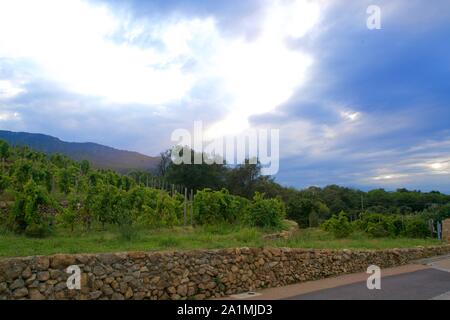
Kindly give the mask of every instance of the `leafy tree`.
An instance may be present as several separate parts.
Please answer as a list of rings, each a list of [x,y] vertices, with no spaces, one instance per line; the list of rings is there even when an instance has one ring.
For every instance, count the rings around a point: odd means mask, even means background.
[[[439,207],[438,212],[437,220],[441,220],[440,221],[450,218],[450,203],[447,204]]]
[[[260,176],[255,182],[254,187],[254,191],[252,195],[256,192],[263,193],[266,197],[271,198],[280,197],[286,202],[292,194],[298,192],[292,188],[286,188],[275,182],[273,177],[265,176]]]
[[[245,164],[239,165],[228,172],[227,177],[227,187],[231,193],[237,195],[251,199],[256,191],[257,183],[261,176],[261,163],[254,164],[250,164],[248,159]]]
[[[309,227],[309,218],[312,213],[317,209],[313,200],[302,198],[298,195],[293,197],[288,201],[287,206],[287,217],[290,219],[295,221],[301,227]]]
[[[164,177],[169,167],[172,162],[171,157],[171,150],[167,150],[165,151],[160,153],[160,159],[157,167],[157,171],[158,175]]]
[[[329,218],[330,211],[326,205],[320,201],[303,198],[301,194],[295,194],[289,198],[287,202],[287,216],[288,218],[297,222],[300,227],[312,227],[317,226],[323,221]]]
[[[168,167],[166,172],[165,177],[170,184],[182,185],[188,188],[188,189],[199,190],[207,188],[215,190],[219,190],[225,186],[225,177],[227,169],[223,164],[208,164],[204,163],[200,164],[176,164],[172,162]],[[194,158],[195,152],[191,150],[192,158]]]

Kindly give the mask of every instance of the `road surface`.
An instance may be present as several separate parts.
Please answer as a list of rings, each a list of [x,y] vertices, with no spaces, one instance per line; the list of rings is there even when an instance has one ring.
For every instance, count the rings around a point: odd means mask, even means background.
[[[442,271],[430,268],[428,269],[392,276],[382,278],[380,290],[369,290],[366,285],[366,281],[313,292],[290,297],[289,300],[399,300],[422,300],[450,298],[450,272]]]
[[[369,290],[366,285],[369,274],[363,273],[354,274],[297,284],[284,287],[267,289],[259,291],[251,296],[246,294],[232,296],[229,298],[234,299],[269,300],[274,299],[297,300],[418,300],[450,300],[450,256],[442,256],[420,261],[413,264],[394,268],[382,269],[381,286],[381,290]]]

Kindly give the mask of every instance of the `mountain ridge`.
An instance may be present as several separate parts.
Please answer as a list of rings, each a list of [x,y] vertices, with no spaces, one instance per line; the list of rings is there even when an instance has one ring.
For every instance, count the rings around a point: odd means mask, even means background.
[[[124,173],[134,170],[140,170],[151,171],[155,169],[159,161],[159,157],[151,157],[134,151],[122,150],[97,143],[91,142],[70,142],[64,141],[56,137],[40,133],[18,132],[4,130],[0,130],[0,139],[7,141],[9,144],[14,145],[28,146],[32,149],[50,154],[59,153],[63,154],[77,161],[88,160],[93,167],[99,168],[112,169]]]

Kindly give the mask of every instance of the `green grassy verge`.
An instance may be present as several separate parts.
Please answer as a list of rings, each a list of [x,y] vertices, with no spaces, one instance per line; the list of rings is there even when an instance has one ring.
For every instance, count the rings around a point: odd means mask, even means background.
[[[419,246],[430,246],[442,244],[442,242],[436,239],[423,239],[401,238],[372,238],[362,232],[356,232],[344,239],[337,239],[331,234],[319,229],[304,229],[306,230],[301,230],[288,240],[276,241],[277,246],[297,248],[337,249],[341,249],[345,248],[352,249],[376,249],[399,248],[411,248]]]
[[[336,239],[330,234],[318,229],[299,230],[290,240],[262,240],[263,231],[259,229],[227,226],[211,226],[209,227],[160,229],[155,230],[141,229],[125,232],[111,228],[104,230],[96,228],[88,232],[59,229],[51,237],[40,239],[29,238],[4,231],[0,233],[0,257],[5,257],[39,255],[46,255],[60,253],[93,253],[108,252],[164,250],[179,249],[183,250],[192,249],[216,249],[221,248],[275,246],[298,248],[328,248],[332,249],[349,248],[372,249],[397,248],[436,245],[441,242],[431,239],[409,239],[403,238],[393,239],[387,238],[373,239],[364,234],[356,233],[346,239]]]

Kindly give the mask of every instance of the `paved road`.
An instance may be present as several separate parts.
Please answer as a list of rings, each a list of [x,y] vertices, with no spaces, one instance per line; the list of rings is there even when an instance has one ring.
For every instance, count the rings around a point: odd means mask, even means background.
[[[426,300],[431,299],[446,300],[450,300],[450,255],[421,260],[411,264],[398,267],[382,269],[381,290],[371,290],[367,289],[366,281],[369,275],[363,272],[301,283],[275,288],[264,289],[250,295],[246,294],[236,295],[227,298],[231,299],[270,300],[286,299],[289,300],[358,300],[365,299],[369,300],[373,299],[378,300],[397,300],[401,299],[410,300]]]
[[[381,278],[381,290],[371,290],[367,289],[366,282],[360,282],[328,289],[312,292],[291,297],[289,300],[389,300],[417,300],[440,299],[445,300],[450,299],[450,272],[430,268],[408,273]]]

